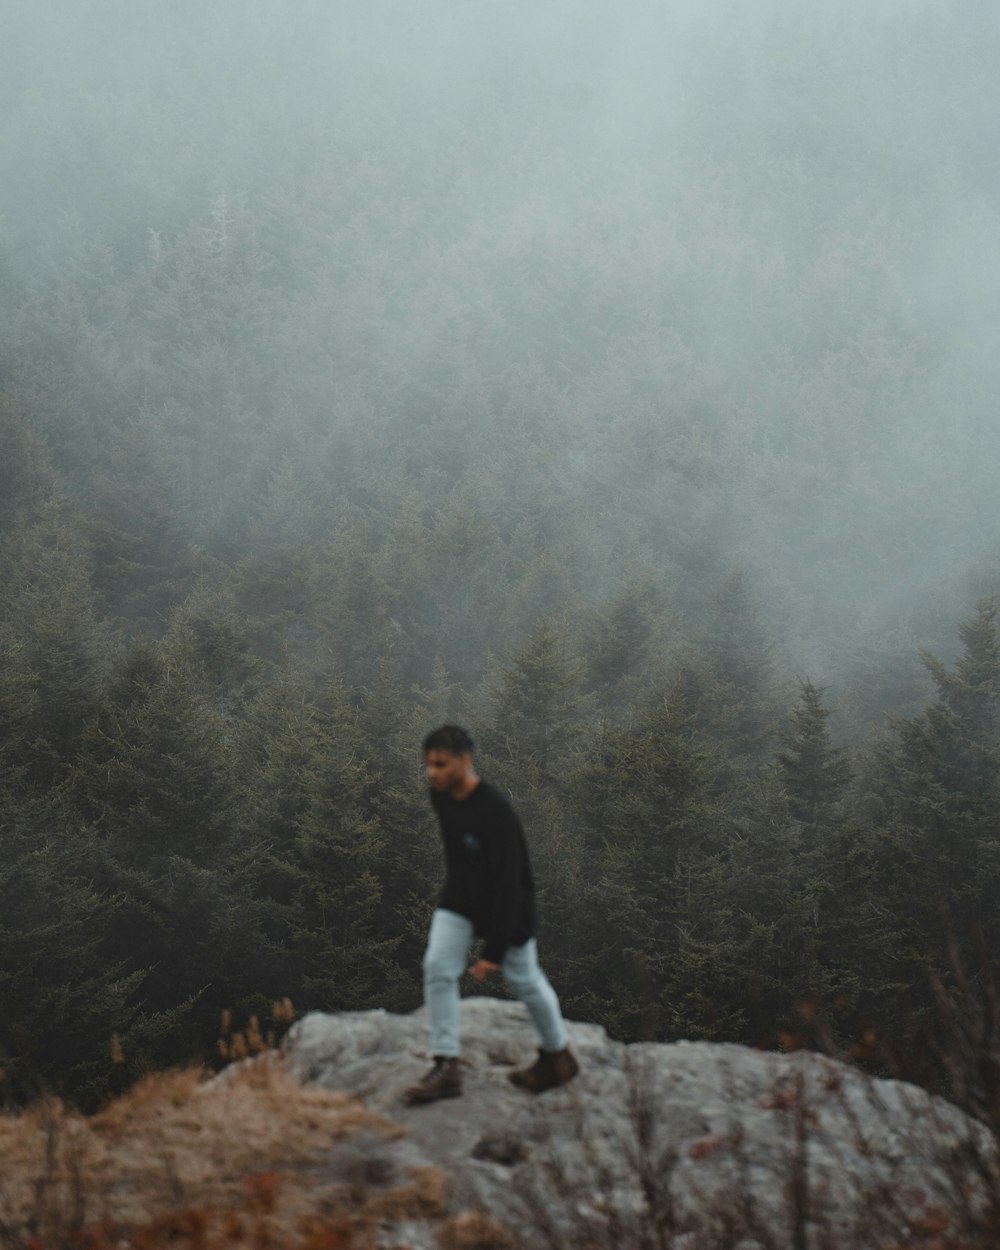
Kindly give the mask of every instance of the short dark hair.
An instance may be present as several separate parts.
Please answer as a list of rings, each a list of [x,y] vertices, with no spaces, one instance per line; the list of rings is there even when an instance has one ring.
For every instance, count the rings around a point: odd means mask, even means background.
[[[445,724],[427,734],[423,741],[422,748],[424,753],[433,750],[445,751],[457,755],[474,752],[474,744],[471,735],[462,727],[452,724]]]

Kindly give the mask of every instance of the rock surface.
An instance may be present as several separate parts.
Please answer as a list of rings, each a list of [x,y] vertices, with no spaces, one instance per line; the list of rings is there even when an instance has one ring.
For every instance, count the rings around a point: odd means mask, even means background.
[[[378,1181],[417,1167],[438,1167],[446,1174],[450,1212],[485,1210],[527,1247],[654,1247],[678,1250],[807,1250],[926,1246],[947,1229],[974,1236],[985,1220],[986,1198],[980,1165],[993,1169],[989,1135],[949,1104],[903,1083],[870,1079],[849,1066],[805,1051],[787,1055],[713,1043],[620,1044],[595,1025],[568,1025],[582,1073],[571,1085],[535,1097],[514,1088],[506,1078],[512,1068],[532,1061],[537,1042],[521,1005],[492,998],[469,998],[462,1005],[464,1095],[422,1107],[407,1107],[401,1094],[428,1066],[425,1016],[368,1012],[305,1016],[289,1033],[282,1053],[300,1080],[355,1094],[408,1131],[401,1139],[343,1142],[329,1163]],[[436,1245],[427,1228],[386,1227],[383,1245]]]

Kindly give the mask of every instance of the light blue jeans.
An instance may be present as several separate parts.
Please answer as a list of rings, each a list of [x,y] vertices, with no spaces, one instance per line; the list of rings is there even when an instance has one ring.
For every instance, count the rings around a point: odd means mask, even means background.
[[[425,1004],[428,1010],[431,1053],[436,1056],[458,1056],[460,1052],[459,1027],[459,979],[468,966],[469,951],[475,936],[473,923],[457,913],[438,908],[434,912],[423,962]],[[557,996],[538,963],[536,941],[531,939],[523,945],[508,947],[500,967],[505,982],[528,1010],[545,1050],[560,1051],[567,1045],[567,1037]]]

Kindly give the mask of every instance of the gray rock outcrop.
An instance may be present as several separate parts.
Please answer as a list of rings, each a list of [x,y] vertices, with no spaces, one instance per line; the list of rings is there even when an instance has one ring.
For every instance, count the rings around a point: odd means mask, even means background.
[[[989,1222],[995,1163],[990,1135],[951,1105],[905,1083],[868,1078],[856,1069],[810,1052],[783,1054],[710,1043],[620,1044],[595,1025],[569,1024],[571,1043],[581,1062],[581,1074],[571,1085],[535,1097],[515,1089],[506,1078],[511,1069],[534,1058],[534,1035],[521,1005],[491,998],[470,998],[462,1006],[464,1092],[463,1097],[421,1107],[407,1107],[401,1094],[428,1066],[424,1012],[401,1016],[378,1012],[307,1015],[289,1032],[284,1057],[301,1080],[358,1094],[370,1107],[408,1130],[398,1141],[373,1140],[337,1147],[351,1153],[351,1166],[376,1177],[412,1167],[436,1166],[446,1174],[451,1210],[484,1210],[510,1229],[519,1245],[535,1247],[656,1247],[660,1250],[842,1250],[933,1245],[935,1236],[981,1237]],[[427,1232],[394,1228],[384,1244],[426,1245]]]

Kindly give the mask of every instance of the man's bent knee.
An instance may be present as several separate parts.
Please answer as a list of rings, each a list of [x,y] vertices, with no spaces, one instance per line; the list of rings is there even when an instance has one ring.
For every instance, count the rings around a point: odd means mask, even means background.
[[[519,999],[545,993],[550,991],[550,987],[544,976],[537,974],[512,973],[504,972],[504,979],[511,990]]]
[[[464,969],[464,963],[457,965],[451,961],[432,956],[425,956],[422,964],[424,981],[434,983],[457,982]]]

